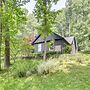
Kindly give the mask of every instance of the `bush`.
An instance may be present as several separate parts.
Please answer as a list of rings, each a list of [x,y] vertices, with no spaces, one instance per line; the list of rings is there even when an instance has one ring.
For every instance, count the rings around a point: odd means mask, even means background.
[[[35,61],[27,60],[23,60],[19,61],[13,65],[12,69],[11,67],[11,72],[14,77],[25,77],[28,71],[31,71],[29,74],[33,72],[34,70],[34,65],[36,68],[36,64],[37,65],[39,61]]]
[[[24,44],[23,46],[22,44],[21,51],[22,55],[25,56],[30,56],[32,53],[34,49],[34,46],[33,46],[29,44]]]
[[[36,74],[37,72],[37,67],[33,67],[32,69],[26,72],[26,76],[31,76],[32,74]]]
[[[38,75],[47,74],[57,72],[55,71],[59,70],[59,61],[53,60],[47,60],[49,61],[45,61],[38,65],[37,67],[37,71]]]
[[[22,63],[20,60],[19,62],[14,64],[11,70],[13,76],[16,77],[24,77],[26,75],[26,71],[29,69],[29,65],[27,65],[27,63],[22,61]]]
[[[69,45],[65,45],[63,49],[63,52],[66,53],[71,53],[72,47]]]

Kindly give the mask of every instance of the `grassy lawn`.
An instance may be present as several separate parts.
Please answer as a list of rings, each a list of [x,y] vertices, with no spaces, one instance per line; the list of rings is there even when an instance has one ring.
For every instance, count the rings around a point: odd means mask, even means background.
[[[12,76],[12,70],[16,70],[14,69],[13,69],[10,71],[6,71],[4,70],[0,72],[0,90],[90,90],[90,54],[78,54],[74,56],[68,55],[63,55],[58,58],[54,58],[58,60],[61,59],[64,61],[62,62],[65,67],[65,64],[67,69],[63,68],[66,70],[60,70],[54,73],[52,73],[45,75],[40,75],[34,74],[28,77],[21,77],[23,78],[16,77],[16,78]],[[28,64],[29,68],[31,68],[42,62],[43,61],[37,60],[39,61],[31,60],[18,60],[11,68],[17,67],[21,68],[22,64],[23,66],[25,65],[26,67],[25,63]]]

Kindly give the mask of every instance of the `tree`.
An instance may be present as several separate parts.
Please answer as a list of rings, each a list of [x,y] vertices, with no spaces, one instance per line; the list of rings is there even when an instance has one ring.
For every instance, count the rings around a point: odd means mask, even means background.
[[[2,15],[2,0],[0,0],[0,71],[1,69],[1,50],[2,38],[2,17],[1,19]]]
[[[4,23],[6,24],[5,27],[5,53],[4,66],[5,68],[9,68],[10,64],[10,41],[9,28],[9,23],[8,25],[9,21],[8,20],[9,16],[8,16],[4,19],[7,19],[4,21],[8,21]],[[5,8],[5,12],[8,11],[9,7],[8,9],[8,2],[6,1],[4,2]]]
[[[3,25],[2,23],[3,29],[3,34],[5,42],[5,53],[4,66],[5,68],[9,68],[10,64],[10,45],[11,41],[10,43],[11,38],[15,36],[15,35],[18,31],[16,30],[18,30],[20,25],[24,22],[25,23],[24,21],[26,21],[25,16],[22,9],[21,10],[20,6],[17,6],[16,2],[15,4],[16,0],[12,1],[14,0],[8,1],[10,0],[5,0],[3,4],[3,17],[2,15],[3,22],[2,20]]]
[[[66,31],[67,33],[66,26],[66,21],[65,14],[65,10],[63,9],[64,10],[60,10],[60,12],[57,16],[55,22],[56,20],[55,27],[57,28],[54,28],[58,31],[56,32],[63,36],[66,36]]]
[[[72,0],[67,0],[66,3],[65,15],[66,21],[66,29],[68,33],[68,36],[70,36],[71,32],[71,23],[72,19],[71,21],[72,15]]]
[[[47,45],[46,37],[52,32],[52,26],[54,22],[56,16],[56,12],[55,11],[51,11],[51,8],[53,3],[57,3],[58,0],[37,0],[37,1],[34,12],[36,17],[38,20],[39,21],[41,22],[41,26],[38,30],[38,31],[41,35],[42,37],[43,35],[44,43],[44,48],[45,46],[44,51],[43,59],[46,60],[46,55],[47,51],[46,53]]]
[[[15,2],[18,6],[22,6],[31,1],[29,0],[14,0]]]
[[[89,40],[90,36],[90,32],[89,34],[90,30],[90,9],[89,4],[90,6],[90,1],[88,0],[67,0],[66,2],[66,6],[60,13],[58,17],[60,18],[56,20],[59,22],[56,24],[56,26],[60,33],[61,34],[62,27],[59,26],[63,26],[64,28],[64,35],[67,36],[72,35],[76,37],[78,43],[79,49],[80,50],[89,50],[90,48],[90,38]]]
[[[89,37],[90,27],[89,20],[90,22],[89,13],[90,15],[89,8],[90,10],[89,3],[90,5],[89,0],[80,0],[82,1],[76,0],[78,1],[73,1],[72,8],[72,13],[73,11],[72,18],[72,28],[71,26],[72,31],[71,34],[75,36],[76,36],[77,40],[78,40],[79,50],[89,50],[90,49],[90,45],[89,41],[90,43]]]

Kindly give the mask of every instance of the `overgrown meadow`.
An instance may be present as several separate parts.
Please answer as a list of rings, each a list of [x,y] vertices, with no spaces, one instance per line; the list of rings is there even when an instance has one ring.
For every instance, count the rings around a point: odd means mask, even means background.
[[[4,70],[0,71],[0,90],[89,90],[90,88],[90,54],[82,54],[78,53],[80,54],[73,55],[75,56],[67,54],[61,55],[57,58],[55,56],[51,58],[50,58],[45,62],[41,60],[31,60],[27,59],[17,60],[16,63],[13,64],[13,61],[12,64],[12,65],[9,70]]]

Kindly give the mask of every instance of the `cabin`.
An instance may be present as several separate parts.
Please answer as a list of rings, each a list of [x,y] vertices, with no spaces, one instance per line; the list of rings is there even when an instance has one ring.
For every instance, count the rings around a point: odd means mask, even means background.
[[[47,42],[46,49],[49,53],[49,50],[51,52],[52,51],[59,52],[63,52],[62,49],[63,51],[62,47],[63,49],[65,45],[67,45],[71,47],[71,52],[69,53],[74,54],[77,52],[77,43],[75,37],[71,36],[72,37],[64,37],[55,33],[53,33],[49,35],[46,39]],[[45,48],[43,36],[42,38],[41,35],[37,35],[33,42],[32,41],[32,45],[34,45],[35,49],[34,48],[34,53],[42,53],[43,52]]]

